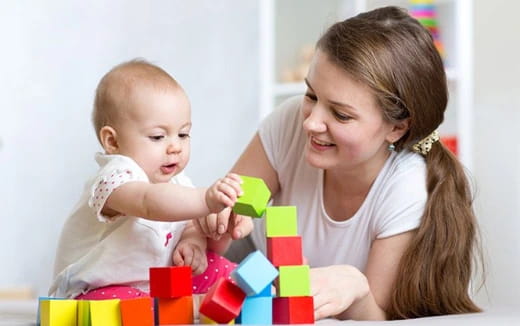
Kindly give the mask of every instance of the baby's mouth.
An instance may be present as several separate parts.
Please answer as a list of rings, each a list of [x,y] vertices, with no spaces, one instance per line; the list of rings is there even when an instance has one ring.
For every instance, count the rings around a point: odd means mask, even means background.
[[[177,164],[176,163],[172,163],[170,164],[169,164],[161,166],[161,171],[165,174],[169,174],[175,171]]]

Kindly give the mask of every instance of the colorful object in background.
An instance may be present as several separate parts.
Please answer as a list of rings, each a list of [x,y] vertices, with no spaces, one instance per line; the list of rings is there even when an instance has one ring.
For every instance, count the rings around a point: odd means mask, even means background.
[[[411,3],[409,12],[411,16],[418,20],[431,34],[433,38],[435,46],[443,59],[445,58],[445,51],[444,46],[441,40],[439,30],[437,19],[437,14],[435,5],[434,0],[410,0],[410,4]]]
[[[444,145],[446,147],[455,155],[457,156],[458,154],[458,144],[457,137],[455,136],[442,136],[440,140]]]

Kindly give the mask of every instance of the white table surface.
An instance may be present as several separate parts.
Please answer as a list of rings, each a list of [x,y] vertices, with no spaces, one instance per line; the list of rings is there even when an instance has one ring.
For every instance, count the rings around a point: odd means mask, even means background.
[[[330,319],[319,321],[317,324],[324,326],[339,326],[339,324],[358,325],[362,326],[377,325],[457,325],[457,326],[464,325],[478,326],[483,325],[520,325],[520,306],[515,306],[491,308],[482,313],[458,315],[451,315],[407,320],[378,322],[362,321],[341,321]],[[36,325],[36,315],[38,303],[37,300],[31,301],[4,301],[0,300],[0,326],[32,326]]]

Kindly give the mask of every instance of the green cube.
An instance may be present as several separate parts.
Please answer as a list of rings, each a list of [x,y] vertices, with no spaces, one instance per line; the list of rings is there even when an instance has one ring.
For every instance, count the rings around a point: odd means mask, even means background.
[[[253,217],[260,217],[263,215],[269,201],[271,194],[263,179],[254,177],[240,176],[243,182],[241,186],[244,194],[238,198],[233,208],[234,212],[240,215],[245,215]]]
[[[310,270],[308,265],[292,265],[288,266],[279,266],[279,280],[277,291],[277,296],[280,297],[305,296],[310,296]]]
[[[297,226],[297,211],[296,206],[271,206],[266,208],[266,236],[269,237],[290,236],[294,236],[298,235]]]

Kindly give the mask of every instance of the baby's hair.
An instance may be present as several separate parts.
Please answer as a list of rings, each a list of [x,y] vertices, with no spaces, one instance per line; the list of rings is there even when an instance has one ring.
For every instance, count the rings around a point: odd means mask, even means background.
[[[156,88],[179,88],[180,86],[174,78],[161,68],[143,59],[135,59],[121,63],[114,67],[101,78],[96,90],[92,116],[92,121],[98,140],[101,142],[99,134],[100,130],[105,126],[113,124],[118,117],[118,112],[126,104],[128,99],[136,86],[150,86]]]

